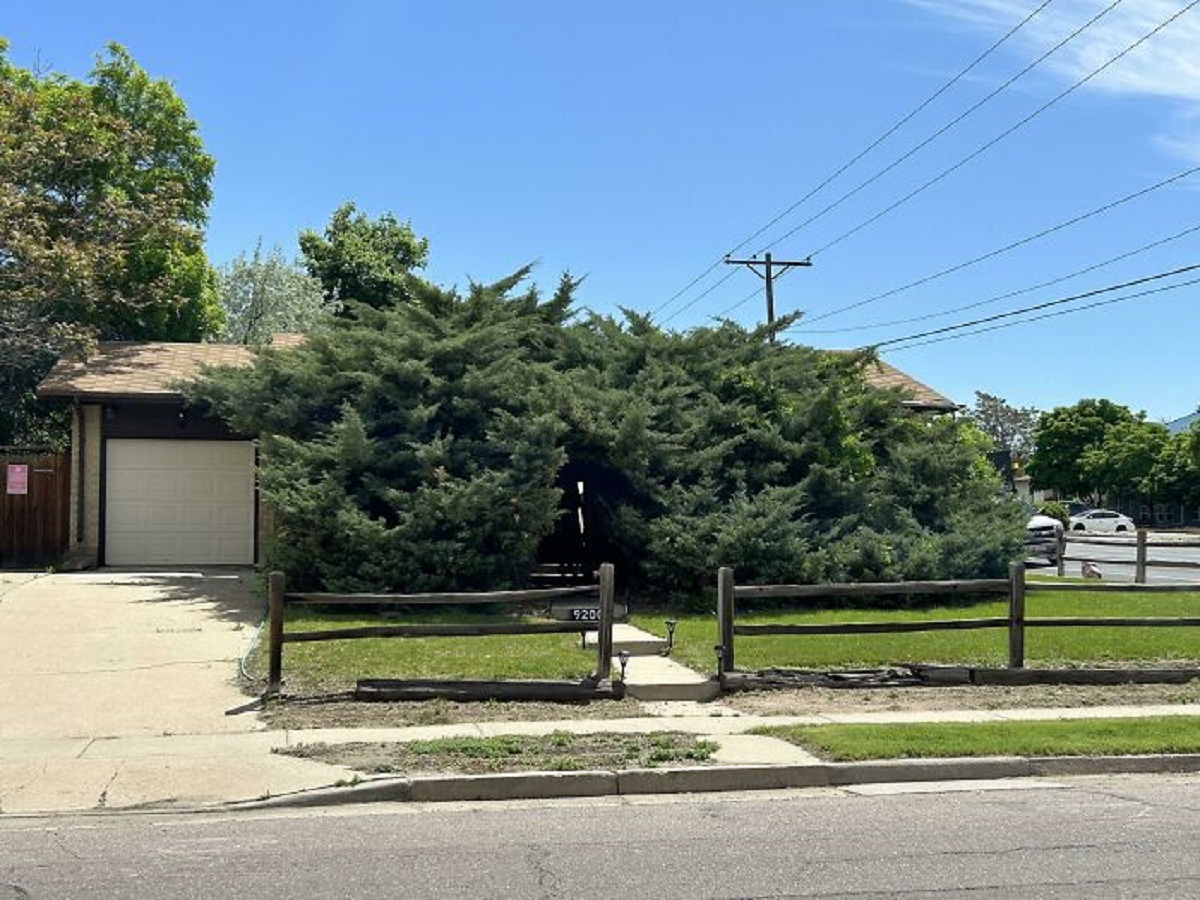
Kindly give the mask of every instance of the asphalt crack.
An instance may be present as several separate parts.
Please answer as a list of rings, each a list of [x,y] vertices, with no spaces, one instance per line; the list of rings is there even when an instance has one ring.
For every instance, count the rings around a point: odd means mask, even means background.
[[[536,877],[539,897],[551,900],[562,895],[562,887],[560,879],[547,864],[545,860],[546,848],[536,845],[531,845],[526,850],[526,860]]]

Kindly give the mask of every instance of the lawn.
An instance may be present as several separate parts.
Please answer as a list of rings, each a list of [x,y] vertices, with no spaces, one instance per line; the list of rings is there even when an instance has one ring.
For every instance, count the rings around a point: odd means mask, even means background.
[[[323,692],[347,690],[360,678],[530,679],[580,679],[595,671],[596,655],[594,649],[583,650],[578,634],[544,634],[538,635],[418,638],[376,638],[284,644],[283,651],[283,676],[288,692]],[[453,612],[407,616],[402,619],[365,614],[330,613],[304,607],[287,610],[285,632],[415,623],[485,623],[545,620]],[[267,646],[263,640],[257,657],[258,675],[266,672]]]
[[[773,667],[824,668],[874,668],[900,662],[995,667],[1007,664],[1007,629],[999,628],[985,630],[833,636],[738,636],[735,662],[738,670],[751,671]],[[1146,628],[1121,627],[1047,628],[1029,627],[1026,632],[1026,665],[1035,666],[1184,664],[1200,661],[1200,627]],[[1026,618],[1087,616],[1200,617],[1200,592],[1172,594],[1105,594],[1097,592],[1063,593],[1040,592],[1031,588],[1027,595]],[[881,622],[1006,617],[1007,601],[999,599],[963,605],[944,605],[916,610],[856,608],[815,608],[738,613],[738,624],[821,624],[877,621]],[[677,622],[673,658],[702,671],[715,671],[716,615],[674,615]],[[630,621],[645,630],[665,636],[664,615],[634,615]]]
[[[967,723],[927,723],[872,725],[766,726],[752,732],[784,739],[829,760],[850,761],[873,759],[1002,756],[1078,756],[1128,755],[1200,752],[1200,719],[1187,716],[1126,719],[1104,719]]]

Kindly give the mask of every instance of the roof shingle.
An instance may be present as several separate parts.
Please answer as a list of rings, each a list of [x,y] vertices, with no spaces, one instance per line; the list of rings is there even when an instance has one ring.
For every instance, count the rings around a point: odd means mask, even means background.
[[[195,378],[203,366],[248,365],[253,358],[254,349],[243,345],[210,343],[118,342],[101,342],[88,360],[62,359],[52,368],[37,389],[38,396],[45,398],[67,397],[80,399],[122,397],[140,397],[148,399],[174,399],[181,396],[174,384]]]

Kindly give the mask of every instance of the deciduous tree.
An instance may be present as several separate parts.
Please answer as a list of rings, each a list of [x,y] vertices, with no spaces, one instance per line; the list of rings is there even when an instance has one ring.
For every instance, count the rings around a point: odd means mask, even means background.
[[[220,302],[226,318],[222,338],[232,343],[261,344],[268,343],[273,334],[287,332],[305,332],[328,316],[338,306],[326,299],[319,281],[306,273],[301,266],[286,259],[277,246],[264,254],[259,242],[250,255],[240,254],[231,262],[218,268]]]
[[[322,235],[308,230],[300,235],[300,246],[308,272],[320,282],[328,302],[335,303],[349,300],[379,308],[410,298],[414,285],[412,270],[421,268],[427,263],[428,241],[416,236],[409,225],[386,212],[374,220],[359,211],[354,203],[348,202],[336,209]]]
[[[1141,420],[1127,408],[1105,399],[1085,399],[1071,406],[1057,408],[1042,414],[1039,423],[1036,448],[1026,468],[1036,487],[1053,490],[1066,497],[1087,496],[1094,499],[1103,485],[1096,483],[1096,474],[1083,464],[1085,453],[1101,449],[1109,429],[1114,425],[1135,423]]]
[[[32,400],[32,389],[59,354],[97,339],[151,339],[194,340],[216,331],[220,324],[214,276],[203,252],[202,239],[213,165],[181,100],[168,82],[151,79],[120,46],[112,43],[98,59],[87,81],[23,70],[8,61],[6,43],[0,42],[0,387],[0,444],[40,440],[47,428]]]
[[[992,441],[997,449],[1009,451],[1014,460],[1023,461],[1028,459],[1035,446],[1040,411],[1033,407],[1014,407],[998,396],[980,391],[975,391],[976,402],[968,416]]]

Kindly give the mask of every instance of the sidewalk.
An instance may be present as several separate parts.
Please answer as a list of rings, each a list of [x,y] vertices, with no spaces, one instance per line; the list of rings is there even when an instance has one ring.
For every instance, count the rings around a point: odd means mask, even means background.
[[[500,799],[682,791],[741,790],[896,781],[994,778],[1106,771],[1200,771],[1200,756],[1059,760],[916,760],[845,764],[824,763],[785,741],[745,733],[762,724],[883,723],[929,721],[983,722],[1003,720],[1168,715],[1200,717],[1200,703],[1161,706],[991,710],[770,717],[743,714],[708,700],[716,690],[711,680],[658,655],[665,642],[622,625],[613,649],[631,651],[626,680],[630,696],[640,698],[645,716],[630,719],[506,722],[382,729],[266,730],[235,682],[239,660],[251,649],[262,612],[253,595],[250,569],[176,572],[2,573],[0,586],[0,815],[112,810],[228,808],[232,804],[309,805],[386,800]],[[457,736],[534,735],[554,732],[650,732],[672,730],[691,733],[719,743],[714,766],[597,772],[553,772],[491,776],[367,777],[350,769],[271,752],[276,748],[300,744],[399,741]]]
[[[743,790],[884,782],[1003,778],[1131,771],[1200,771],[1200,756],[1040,759],[904,760],[846,764],[825,763],[785,741],[744,733],[760,725],[845,723],[962,722],[1161,716],[1197,716],[1200,728],[1200,704],[1135,707],[1107,707],[762,717],[740,714],[717,705],[682,702],[647,704],[652,716],[628,719],[482,723],[379,729],[318,729],[298,731],[228,731],[210,734],[95,738],[25,738],[0,740],[0,811],[7,814],[132,809],[199,809],[239,805],[305,806],[377,800],[444,800],[505,799],[692,791]],[[716,766],[599,772],[556,772],[482,776],[367,777],[348,769],[272,753],[273,748],[297,744],[402,741],[456,736],[539,735],[559,730],[577,733],[683,731],[717,741]]]

